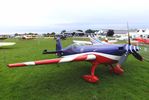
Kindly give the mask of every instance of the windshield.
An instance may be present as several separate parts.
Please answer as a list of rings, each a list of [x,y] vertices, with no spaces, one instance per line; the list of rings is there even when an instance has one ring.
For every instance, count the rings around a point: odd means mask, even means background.
[[[74,49],[78,47],[79,46],[84,46],[86,44],[80,43],[75,43],[73,44],[72,44],[65,49],[69,49],[68,48]]]

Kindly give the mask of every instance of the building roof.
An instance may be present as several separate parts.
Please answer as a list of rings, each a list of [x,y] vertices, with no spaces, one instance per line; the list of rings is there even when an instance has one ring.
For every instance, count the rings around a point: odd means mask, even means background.
[[[80,31],[75,30],[72,30],[64,32],[65,33],[85,33]]]

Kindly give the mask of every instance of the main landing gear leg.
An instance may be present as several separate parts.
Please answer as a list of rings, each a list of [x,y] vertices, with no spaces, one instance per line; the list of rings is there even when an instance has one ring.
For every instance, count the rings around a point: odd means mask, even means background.
[[[97,62],[90,62],[92,63],[91,74],[92,75],[84,75],[83,78],[85,80],[88,82],[92,83],[96,83],[99,79],[98,77],[94,75],[96,67],[100,64]]]
[[[116,64],[116,66],[114,68],[111,64],[110,66],[111,66],[110,72],[113,73],[120,75],[123,74],[124,70],[122,69],[120,64]]]

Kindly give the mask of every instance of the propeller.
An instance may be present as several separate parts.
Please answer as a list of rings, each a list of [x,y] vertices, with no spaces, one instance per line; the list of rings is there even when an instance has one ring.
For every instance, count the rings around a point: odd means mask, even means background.
[[[143,61],[143,57],[138,53],[136,52],[139,51],[139,48],[140,47],[136,46],[131,45],[130,36],[129,31],[129,27],[127,22],[127,26],[128,38],[128,44],[125,45],[125,48],[126,52],[125,53],[121,58],[118,63],[119,64],[121,64],[126,61],[127,58],[129,54],[131,54],[138,60]]]
[[[127,26],[128,38],[128,44],[131,45],[130,39],[129,28],[128,23],[127,21]]]

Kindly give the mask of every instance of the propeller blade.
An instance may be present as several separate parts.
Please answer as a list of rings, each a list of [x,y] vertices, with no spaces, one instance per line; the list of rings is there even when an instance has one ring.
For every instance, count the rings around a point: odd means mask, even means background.
[[[129,28],[128,22],[127,21],[127,26],[128,38],[128,44],[131,45],[130,39]]]
[[[143,61],[143,57],[138,53],[135,51],[131,54],[135,57],[135,58],[141,61]]]
[[[129,54],[127,51],[121,58],[118,63],[119,64],[121,65],[124,61],[125,62]]]

